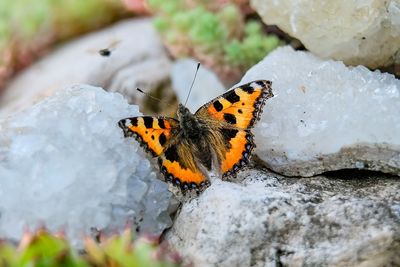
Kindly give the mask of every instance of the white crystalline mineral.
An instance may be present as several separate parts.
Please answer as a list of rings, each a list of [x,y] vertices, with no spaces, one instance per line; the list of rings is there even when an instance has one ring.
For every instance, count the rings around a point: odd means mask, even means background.
[[[348,64],[356,65],[360,64],[374,68],[400,62],[400,0],[389,0],[385,1],[379,0],[337,0],[333,1],[307,0],[251,0],[251,4],[261,17],[265,23],[277,25],[285,32],[298,39],[311,51],[321,57],[342,60]]]
[[[140,114],[137,107],[128,105],[120,94],[106,92],[99,88],[81,85],[69,88],[59,92],[25,111],[0,122],[0,238],[19,239],[24,229],[28,228],[33,229],[42,223],[53,231],[65,230],[75,245],[79,245],[80,241],[84,234],[90,233],[90,228],[117,230],[129,223],[139,223],[140,230],[159,233],[172,224],[167,211],[171,197],[165,184],[157,179],[150,162],[146,159],[135,141],[126,139],[117,125],[119,119]]]
[[[307,176],[326,171],[347,168],[371,169],[400,175],[400,81],[390,74],[383,74],[378,71],[373,72],[362,66],[351,68],[345,66],[342,62],[322,60],[306,52],[297,52],[289,47],[283,47],[272,53],[246,73],[241,82],[244,83],[259,79],[267,79],[273,82],[272,87],[275,97],[267,101],[263,114],[255,129],[258,156],[271,168],[278,172],[288,175],[298,175]]]

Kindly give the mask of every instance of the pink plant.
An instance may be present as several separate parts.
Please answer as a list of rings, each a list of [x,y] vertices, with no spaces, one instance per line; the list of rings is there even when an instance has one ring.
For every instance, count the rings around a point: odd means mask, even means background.
[[[128,10],[133,12],[136,14],[145,15],[150,13],[148,6],[145,0],[122,0],[125,6]]]

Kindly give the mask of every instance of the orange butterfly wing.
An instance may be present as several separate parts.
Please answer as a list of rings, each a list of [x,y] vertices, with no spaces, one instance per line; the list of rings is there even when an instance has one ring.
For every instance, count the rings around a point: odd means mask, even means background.
[[[159,167],[165,178],[166,182],[172,182],[176,186],[180,187],[184,191],[191,189],[201,189],[210,184],[204,172],[201,171],[198,166],[193,155],[192,150],[189,144],[183,139],[179,140],[175,144],[171,144],[165,151],[165,152],[158,160]]]
[[[173,133],[172,132],[174,128],[178,127],[179,123],[178,121],[172,118],[164,117],[141,116],[137,117],[128,118],[120,120],[118,124],[123,130],[125,137],[134,137],[146,151],[150,153],[154,157],[158,156],[162,154],[168,142],[171,138]]]
[[[139,142],[142,147],[154,157],[158,157],[158,162],[161,172],[164,176],[166,181],[171,182],[175,185],[180,187],[184,190],[191,189],[199,189],[209,184],[204,173],[198,167],[196,163],[189,144],[183,142],[176,137],[179,135],[179,121],[172,118],[164,117],[141,116],[141,117],[126,118],[119,121],[119,125],[123,130],[125,137],[133,137]]]
[[[255,123],[260,117],[265,100],[273,96],[271,88],[272,83],[269,81],[259,80],[261,81],[254,81],[250,83],[242,85],[225,93],[219,97],[211,101],[199,109],[196,113],[203,113],[206,111],[208,115],[216,119],[217,120],[226,122],[235,127],[243,129],[247,129],[253,127]]]
[[[211,101],[200,108],[195,114],[200,117],[218,121],[220,126],[219,130],[223,139],[224,144],[227,144],[223,149],[218,147],[214,148],[222,150],[222,157],[218,159],[220,169],[224,177],[234,174],[246,165],[249,161],[252,150],[255,146],[252,134],[250,130],[260,118],[265,101],[273,96],[271,87],[272,83],[269,81],[261,80],[245,84],[229,91]]]
[[[220,129],[224,133],[224,137],[228,148],[225,153],[223,157],[219,161],[219,166],[222,173],[223,178],[232,175],[236,174],[239,170],[246,166],[249,162],[252,151],[255,146],[253,138],[253,134],[248,130],[234,129]]]

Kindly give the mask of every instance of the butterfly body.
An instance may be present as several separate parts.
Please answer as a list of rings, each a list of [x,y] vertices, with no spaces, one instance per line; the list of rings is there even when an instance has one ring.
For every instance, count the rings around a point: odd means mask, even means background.
[[[203,135],[207,134],[208,130],[209,132],[209,127],[206,122],[203,121],[190,112],[188,108],[181,104],[179,104],[177,114],[180,124],[180,128],[182,132],[183,137],[189,139],[193,140],[197,139],[201,139]]]
[[[119,126],[123,129],[125,137],[134,137],[152,156],[157,157],[160,170],[166,181],[180,187],[184,191],[190,189],[201,190],[209,184],[207,172],[215,168],[224,178],[235,174],[249,163],[252,150],[255,146],[251,129],[259,118],[266,99],[272,97],[271,82],[267,81],[255,81],[236,88],[227,92],[202,106],[193,114],[184,105],[179,104],[177,114],[178,119],[166,117],[159,117],[143,116],[123,119],[119,121]]]

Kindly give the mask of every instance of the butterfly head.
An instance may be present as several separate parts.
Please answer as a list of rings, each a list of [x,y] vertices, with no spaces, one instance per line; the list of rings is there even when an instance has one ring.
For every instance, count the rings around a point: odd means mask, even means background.
[[[179,104],[178,106],[177,115],[178,119],[180,122],[182,128],[184,128],[189,125],[190,126],[194,124],[195,124],[195,116],[191,113],[189,109],[182,104]]]
[[[177,115],[180,122],[180,126],[185,136],[189,138],[196,138],[200,135],[202,134],[204,126],[196,117],[195,115],[191,113],[189,109],[182,104],[179,104],[177,112]]]
[[[190,115],[192,115],[192,114],[187,107],[186,108],[183,104],[179,104],[178,106],[177,115],[179,120],[180,120],[184,117],[186,117]]]

